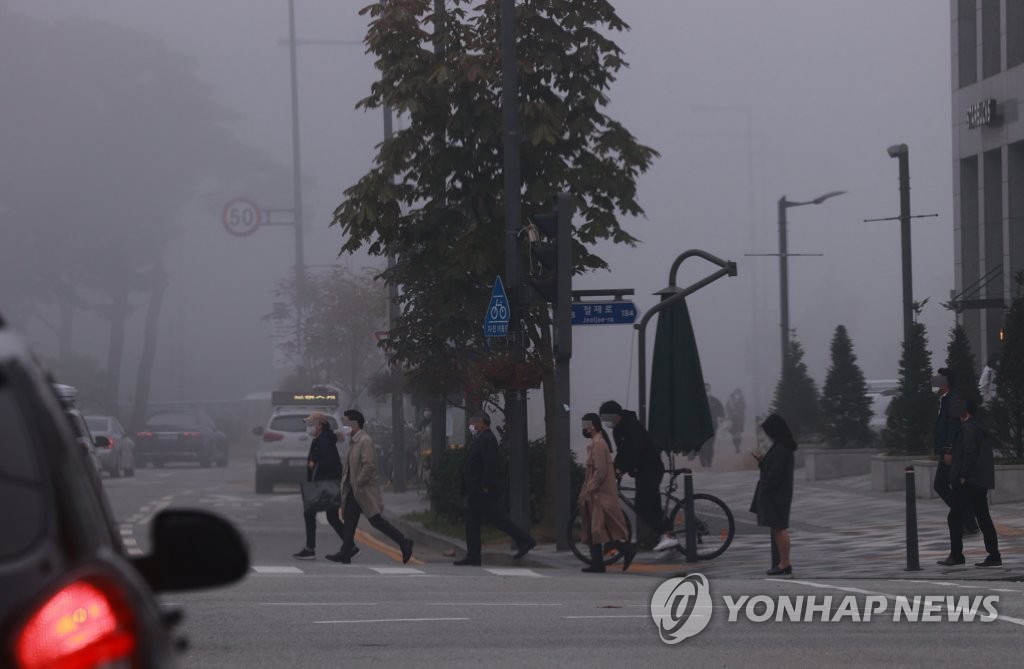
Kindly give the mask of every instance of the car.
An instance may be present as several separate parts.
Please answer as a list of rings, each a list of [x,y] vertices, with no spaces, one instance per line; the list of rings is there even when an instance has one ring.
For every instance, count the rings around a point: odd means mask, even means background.
[[[123,476],[134,476],[135,468],[134,442],[120,423],[116,417],[103,415],[87,415],[85,418],[86,424],[92,434],[96,447],[96,453],[103,471],[115,478],[119,478]]]
[[[200,411],[174,411],[154,413],[146,421],[144,425],[135,435],[135,456],[140,466],[150,463],[161,466],[170,461],[194,460],[202,467],[227,465],[229,458],[227,438],[217,427],[208,415]]]
[[[76,388],[70,385],[54,383],[52,388],[64,410],[66,418],[72,430],[76,442],[82,450],[86,453],[96,472],[101,473],[102,467],[97,452],[95,441],[82,413],[77,408],[77,402],[78,392]]]
[[[181,645],[174,628],[182,612],[162,607],[157,594],[227,584],[241,579],[249,570],[248,550],[239,532],[228,522],[208,512],[166,509],[151,521],[151,553],[132,558],[127,555],[96,470],[75,436],[61,400],[22,340],[0,322],[0,431],[4,436],[0,452],[0,497],[4,503],[0,551],[0,666],[15,669],[50,667],[176,667]]]
[[[333,430],[338,430],[341,422],[337,393],[331,390],[316,389],[308,392],[274,391],[271,400],[273,407],[266,426],[253,428],[253,433],[261,438],[255,453],[255,493],[260,494],[272,493],[275,485],[281,483],[297,484],[307,479],[307,463],[311,438],[307,433],[307,425],[303,419],[313,412],[320,412],[326,416]]]

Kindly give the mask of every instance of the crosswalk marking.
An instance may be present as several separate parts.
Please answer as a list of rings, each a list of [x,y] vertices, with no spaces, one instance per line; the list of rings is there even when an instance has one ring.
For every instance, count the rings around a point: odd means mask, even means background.
[[[486,568],[483,570],[498,576],[534,577],[540,577],[541,575],[528,568]]]
[[[265,574],[300,574],[304,573],[301,569],[291,566],[252,566],[252,568],[256,573]]]
[[[426,575],[423,571],[415,568],[407,567],[367,567],[381,575]]]

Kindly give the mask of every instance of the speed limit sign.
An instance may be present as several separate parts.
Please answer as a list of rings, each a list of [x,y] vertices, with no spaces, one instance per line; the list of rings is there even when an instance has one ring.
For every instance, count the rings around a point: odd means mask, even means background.
[[[257,205],[247,198],[235,198],[227,203],[222,212],[222,223],[225,229],[232,235],[238,237],[244,237],[252,234],[257,230],[261,222],[261,212]]]

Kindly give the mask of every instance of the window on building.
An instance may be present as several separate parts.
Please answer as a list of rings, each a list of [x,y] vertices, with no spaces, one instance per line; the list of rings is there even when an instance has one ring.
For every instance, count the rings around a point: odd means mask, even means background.
[[[1006,33],[1007,69],[1024,63],[1024,0],[1006,0]]]
[[[981,44],[982,58],[982,78],[987,78],[997,74],[1001,71],[1001,36],[1000,11],[1000,0],[982,0],[982,40]]]
[[[983,233],[984,265],[986,280],[990,278],[988,273],[1001,266],[1003,258],[1003,179],[1002,150],[998,148],[983,153],[983,208],[984,216]],[[985,297],[1001,297],[1003,293],[1002,272],[998,279],[988,282],[985,288]]]
[[[1008,236],[1009,276],[1013,277],[1018,272],[1024,270],[1024,141],[1008,145],[1007,193],[1008,197],[1008,207],[1007,216],[1009,225]]]
[[[977,9],[976,0],[958,0],[957,24],[958,34],[958,82],[960,88],[977,82],[977,32],[976,19]]]

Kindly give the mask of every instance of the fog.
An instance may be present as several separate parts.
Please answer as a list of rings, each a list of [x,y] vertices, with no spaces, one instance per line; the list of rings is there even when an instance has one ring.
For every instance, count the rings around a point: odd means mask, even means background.
[[[694,247],[739,263],[739,277],[718,280],[689,299],[706,379],[723,400],[734,387],[744,388],[751,413],[766,410],[779,372],[779,258],[747,254],[778,252],[777,200],[807,201],[834,189],[848,192],[821,205],[788,209],[789,251],[824,255],[789,258],[790,317],[811,375],[822,384],[835,325],[846,325],[867,379],[896,378],[902,329],[898,222],[862,222],[899,214],[897,163],[885,151],[896,142],[909,145],[913,214],[938,214],[913,221],[914,298],[930,298],[922,313],[936,364],[942,358],[953,314],[941,306],[954,287],[949,3],[932,0],[806,0],[683,2],[676,0],[619,0],[615,6],[632,31],[616,37],[630,65],[611,90],[611,115],[662,156],[638,182],[646,219],[624,221],[639,247],[598,247],[612,270],[575,278],[575,288],[632,288],[641,313],[654,305],[675,256]],[[287,371],[275,368],[269,314],[275,286],[295,265],[292,229],[268,226],[243,239],[226,233],[220,210],[233,197],[247,197],[266,210],[291,208],[291,120],[286,0],[182,0],[171,4],[133,0],[0,0],[0,152],[4,164],[0,176],[0,310],[50,360],[61,352],[56,304],[41,289],[76,249],[89,249],[85,262],[116,264],[145,250],[162,261],[167,281],[153,371],[151,400],[226,399],[275,388]],[[364,33],[363,0],[296,0],[297,34],[303,41],[340,41],[299,45],[298,73],[306,263],[316,272],[339,262],[358,269],[372,262],[364,257],[336,257],[342,234],[327,224],[345,189],[366,172],[382,134],[382,116],[355,110],[376,74],[360,42]],[[636,406],[636,331],[620,326],[581,326],[574,330],[572,414],[581,415],[611,397]],[[70,347],[105,369],[111,322],[84,306],[77,310]],[[127,316],[119,401],[132,399],[148,301],[132,292]],[[127,110],[107,109],[120,71],[143,90],[159,72],[160,99]],[[686,286],[716,269],[696,258],[683,265],[679,282]],[[92,108],[101,127],[68,127],[69,115]],[[542,430],[540,403],[532,402],[531,432]],[[80,157],[85,145],[88,164],[68,165],[66,155]],[[182,171],[188,156],[203,157],[204,163]]]

